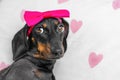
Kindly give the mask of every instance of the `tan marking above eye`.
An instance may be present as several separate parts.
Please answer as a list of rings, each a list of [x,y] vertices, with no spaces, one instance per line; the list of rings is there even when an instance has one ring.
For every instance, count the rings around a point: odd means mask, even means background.
[[[54,24],[58,25],[59,22],[55,20],[54,23]]]
[[[43,23],[43,27],[46,28],[47,26],[47,24],[45,23]]]

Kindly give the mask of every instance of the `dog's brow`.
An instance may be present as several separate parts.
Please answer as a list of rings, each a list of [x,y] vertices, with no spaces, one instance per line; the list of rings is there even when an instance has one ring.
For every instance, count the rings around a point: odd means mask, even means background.
[[[42,24],[45,29],[47,26],[47,25],[48,24],[44,23]]]
[[[55,19],[54,24],[58,25],[59,22],[56,20]]]

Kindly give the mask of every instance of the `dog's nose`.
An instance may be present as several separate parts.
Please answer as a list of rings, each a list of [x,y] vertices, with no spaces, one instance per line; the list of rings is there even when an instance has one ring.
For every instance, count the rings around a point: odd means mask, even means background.
[[[62,52],[62,50],[61,49],[57,49],[52,53],[57,57],[61,56]]]

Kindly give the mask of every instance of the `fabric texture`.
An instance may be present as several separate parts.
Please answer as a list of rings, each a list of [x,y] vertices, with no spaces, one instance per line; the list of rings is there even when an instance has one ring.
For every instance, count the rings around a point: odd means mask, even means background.
[[[120,7],[120,0],[50,0],[19,0],[20,1],[13,0],[0,0],[0,62],[5,62],[5,64],[10,64],[13,62],[12,57],[11,41],[16,32],[21,29],[24,25],[25,23],[22,17],[23,13],[25,10],[36,11],[40,11],[42,12],[51,10],[62,9],[66,9],[70,11],[70,18],[64,18],[69,22],[70,26],[70,31],[69,35],[67,39],[68,45],[67,51],[62,59],[58,60],[56,64],[55,65],[54,72],[56,79],[57,80],[120,80],[120,75],[119,77],[120,71],[120,62],[119,64],[120,58]]]

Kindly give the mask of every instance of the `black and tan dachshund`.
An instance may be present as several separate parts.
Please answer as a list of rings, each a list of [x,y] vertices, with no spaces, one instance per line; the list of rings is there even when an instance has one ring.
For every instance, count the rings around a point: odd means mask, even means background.
[[[35,26],[32,30],[32,31],[28,38],[27,36],[27,32],[29,28],[27,25],[27,24],[18,32],[17,32],[12,41],[13,57],[14,62],[9,67],[5,69],[0,72],[0,80],[55,80],[55,79],[54,75],[52,71],[55,63],[57,59],[62,58],[67,48],[67,44],[66,39],[68,35],[69,30],[69,26],[68,22],[67,22],[62,18],[60,18],[62,22],[58,22],[60,21],[56,18],[45,18],[47,19],[43,19],[42,21],[35,25]]]

